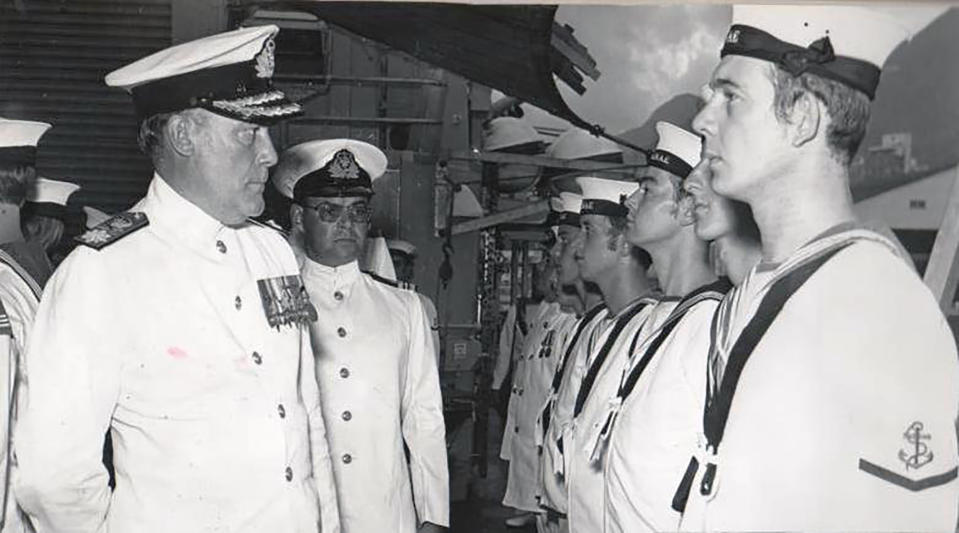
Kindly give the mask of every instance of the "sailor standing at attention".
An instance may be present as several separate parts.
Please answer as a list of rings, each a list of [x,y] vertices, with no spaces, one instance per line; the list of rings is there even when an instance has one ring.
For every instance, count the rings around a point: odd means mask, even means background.
[[[681,528],[692,530],[934,531],[955,529],[958,498],[956,420],[959,407],[959,364],[953,335],[934,297],[888,239],[861,226],[854,215],[849,187],[849,166],[864,136],[884,61],[897,45],[943,10],[929,7],[783,6],[736,6],[719,62],[703,95],[706,103],[692,124],[703,137],[715,192],[749,204],[761,234],[762,258],[730,296],[732,302],[710,354],[707,396],[701,436],[689,462],[690,475],[678,487],[675,502],[686,506]]]

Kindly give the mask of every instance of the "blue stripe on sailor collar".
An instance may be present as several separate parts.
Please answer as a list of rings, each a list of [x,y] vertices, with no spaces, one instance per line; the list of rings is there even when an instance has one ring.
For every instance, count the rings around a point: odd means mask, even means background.
[[[150,220],[150,227],[153,231],[171,236],[176,244],[182,244],[207,257],[220,261],[225,255],[217,250],[216,242],[223,233],[231,230],[174,190],[159,174],[155,173],[148,189],[147,195],[131,211],[142,210]]]

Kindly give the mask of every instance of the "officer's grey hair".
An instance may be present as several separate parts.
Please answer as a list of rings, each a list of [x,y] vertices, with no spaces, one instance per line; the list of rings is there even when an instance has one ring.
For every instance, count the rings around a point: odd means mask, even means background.
[[[142,152],[156,162],[162,151],[164,132],[165,127],[172,113],[164,113],[151,116],[141,121],[138,133],[137,141]]]
[[[841,83],[808,73],[794,76],[776,65],[770,65],[769,75],[774,88],[774,109],[777,117],[781,122],[785,121],[788,114],[803,93],[807,92],[812,94],[826,106],[830,120],[826,129],[827,143],[834,158],[844,165],[849,165],[864,138],[870,114],[870,102],[866,94]]]
[[[205,123],[204,117],[199,113],[197,109],[189,109],[183,111],[158,114],[149,117],[141,121],[137,139],[139,147],[144,154],[151,158],[155,165],[162,156],[164,143],[165,129],[167,124],[172,117],[176,115],[183,115],[198,123]]]

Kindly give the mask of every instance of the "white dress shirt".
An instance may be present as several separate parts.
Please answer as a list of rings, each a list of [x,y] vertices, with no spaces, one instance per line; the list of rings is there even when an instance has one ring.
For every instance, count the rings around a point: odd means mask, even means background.
[[[390,532],[413,533],[420,522],[429,522],[443,526],[449,525],[449,490],[445,432],[436,359],[429,323],[417,293],[379,281],[361,271],[355,261],[334,269],[305,258],[302,271],[306,287],[321,316],[311,327],[317,379],[320,385],[344,533]],[[409,462],[404,455],[404,441],[409,451]]]
[[[520,355],[522,362],[516,366],[518,374],[514,375],[514,388],[510,403],[512,425],[505,428],[505,432],[511,434],[511,451],[506,490],[503,501],[504,505],[527,511],[535,512],[540,510],[537,497],[542,491],[542,479],[540,468],[541,427],[538,422],[568,335],[575,322],[575,315],[562,311],[558,303],[551,303],[539,317],[540,323],[534,324]]]
[[[29,388],[16,439],[20,471],[17,495],[41,532],[283,532],[312,533],[338,531],[338,517],[324,426],[306,327],[296,324],[270,327],[257,280],[290,276],[297,280],[298,266],[288,245],[278,232],[254,225],[224,227],[155,176],[144,199],[130,211],[146,213],[150,224],[98,250],[83,246],[72,252],[50,280],[41,302],[27,350]],[[116,489],[111,493],[101,458],[104,435],[109,428],[113,437]]]

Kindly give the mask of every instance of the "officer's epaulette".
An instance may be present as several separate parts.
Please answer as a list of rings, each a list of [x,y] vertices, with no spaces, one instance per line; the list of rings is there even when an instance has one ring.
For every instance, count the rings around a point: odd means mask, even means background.
[[[149,226],[149,221],[145,213],[139,212],[123,212],[115,215],[75,238],[79,243],[90,247],[99,250],[144,227]]]
[[[372,272],[364,271],[368,275],[375,280],[395,288],[409,290],[409,283],[394,280],[384,277]]]

